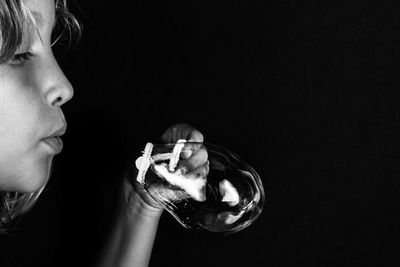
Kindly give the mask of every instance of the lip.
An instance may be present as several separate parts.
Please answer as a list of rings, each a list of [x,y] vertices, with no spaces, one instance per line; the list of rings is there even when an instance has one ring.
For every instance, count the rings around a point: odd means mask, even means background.
[[[65,134],[67,128],[65,124],[64,126],[60,128],[56,131],[52,133],[49,137],[57,137],[61,136]]]
[[[58,136],[53,136],[45,138],[42,140],[44,144],[45,144],[51,149],[53,153],[57,154],[61,152],[63,148],[63,143],[62,139]]]

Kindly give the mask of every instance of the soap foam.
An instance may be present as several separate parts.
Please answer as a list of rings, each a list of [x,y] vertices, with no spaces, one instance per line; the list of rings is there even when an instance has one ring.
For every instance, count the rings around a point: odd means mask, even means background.
[[[206,181],[205,177],[192,178],[188,178],[181,174],[179,170],[173,173],[168,170],[167,164],[163,163],[159,164],[154,164],[153,167],[159,177],[163,178],[172,185],[176,186],[183,190],[195,200],[198,201],[205,201],[206,197],[205,196],[205,187]]]
[[[219,215],[218,217],[223,220],[225,224],[232,224],[239,220],[243,215],[245,211],[243,209],[239,214],[235,215],[234,215],[230,212],[225,212]]]
[[[236,189],[228,180],[224,179],[219,184],[219,190],[223,198],[222,197],[222,202],[226,202],[229,206],[236,206],[239,202],[240,198],[238,193]]]

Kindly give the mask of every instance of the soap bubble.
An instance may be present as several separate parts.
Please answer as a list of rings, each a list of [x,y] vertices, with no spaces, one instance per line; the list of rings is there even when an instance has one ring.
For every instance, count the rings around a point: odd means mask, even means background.
[[[264,190],[259,176],[253,168],[240,159],[237,155],[222,147],[208,143],[187,142],[180,139],[177,143],[169,144],[147,144],[142,155],[135,161],[138,171],[137,182],[146,191],[172,215],[183,226],[190,229],[204,229],[214,232],[234,233],[248,227],[261,213],[264,202]],[[179,162],[199,150],[202,146],[208,151],[209,171],[207,175],[195,177],[189,177],[183,169],[179,167]]]

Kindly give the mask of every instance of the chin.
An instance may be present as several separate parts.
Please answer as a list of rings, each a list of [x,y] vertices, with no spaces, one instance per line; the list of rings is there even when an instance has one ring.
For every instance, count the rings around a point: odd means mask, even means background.
[[[24,167],[20,173],[16,174],[12,182],[10,180],[9,188],[3,191],[12,191],[16,192],[25,193],[35,192],[43,188],[46,184],[50,176],[52,163],[52,159],[47,159],[49,160],[44,160],[40,162],[36,162]]]
[[[25,183],[18,188],[17,192],[26,193],[35,192],[43,188],[46,184],[48,180],[50,175],[47,173],[48,174],[44,174],[36,176],[32,176],[28,177],[29,181]]]

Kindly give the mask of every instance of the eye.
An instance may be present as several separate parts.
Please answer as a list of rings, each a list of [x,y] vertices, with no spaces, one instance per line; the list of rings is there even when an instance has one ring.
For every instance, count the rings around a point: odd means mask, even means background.
[[[15,54],[11,61],[10,62],[11,65],[17,65],[17,66],[21,65],[25,62],[29,60],[34,56],[31,52],[27,51],[28,52],[19,53]]]

